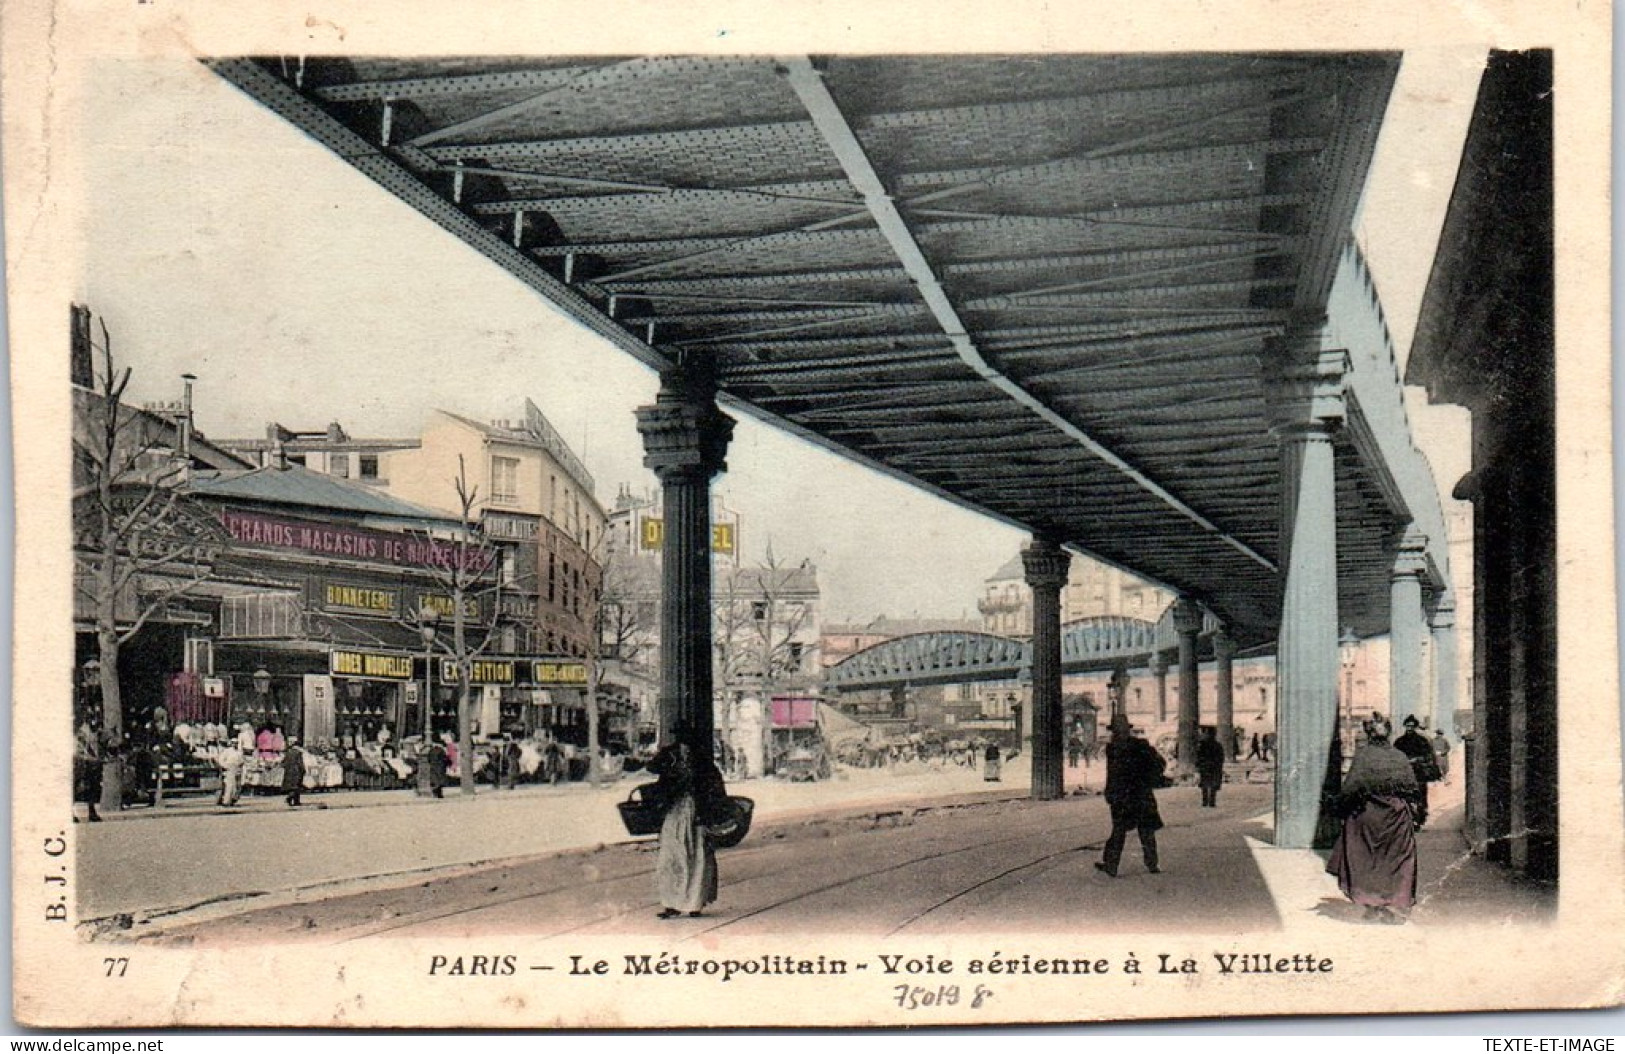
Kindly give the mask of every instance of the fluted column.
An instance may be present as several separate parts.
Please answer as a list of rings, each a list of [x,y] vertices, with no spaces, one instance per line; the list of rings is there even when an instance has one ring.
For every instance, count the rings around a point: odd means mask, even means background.
[[[653,470],[661,482],[664,520],[660,668],[660,721],[662,742],[670,741],[681,726],[689,745],[703,758],[713,757],[713,714],[710,480],[725,468],[725,455],[735,421],[715,407],[715,388],[708,371],[696,363],[666,373],[655,404],[637,409],[636,415],[645,450],[645,466]]]
[[[1198,679],[1197,637],[1202,625],[1202,611],[1195,601],[1183,596],[1173,607],[1173,622],[1178,638],[1178,673],[1177,754],[1181,771],[1193,771],[1200,710]]]
[[[1434,701],[1433,726],[1442,731],[1453,741],[1456,737],[1455,724],[1457,668],[1457,644],[1454,600],[1447,594],[1438,601],[1430,620],[1430,630],[1433,649]]]
[[[1167,677],[1168,667],[1166,659],[1160,652],[1154,652],[1150,662],[1150,671],[1156,680],[1156,695],[1155,702],[1156,721],[1160,724],[1167,721]]]
[[[1389,711],[1397,732],[1406,717],[1418,714],[1422,691],[1422,645],[1423,629],[1422,578],[1426,571],[1425,551],[1426,537],[1413,526],[1407,528],[1396,553],[1390,580],[1390,664]]]
[[[1223,747],[1226,758],[1234,758],[1234,714],[1233,661],[1236,649],[1234,641],[1222,627],[1213,637],[1215,657],[1216,687],[1216,715],[1217,739]]]
[[[1060,590],[1066,582],[1071,557],[1053,540],[1037,537],[1022,551],[1025,580],[1031,589],[1033,606],[1031,678],[1032,740],[1031,792],[1034,799],[1055,799],[1064,795],[1064,737],[1061,680]]]
[[[1282,495],[1281,546],[1284,581],[1281,625],[1278,642],[1277,746],[1275,796],[1275,840],[1278,847],[1310,849],[1316,830],[1331,741],[1337,717],[1338,636],[1335,463],[1332,436],[1343,415],[1342,385],[1348,357],[1343,351],[1319,351],[1310,363],[1283,370],[1273,407],[1280,450]]]

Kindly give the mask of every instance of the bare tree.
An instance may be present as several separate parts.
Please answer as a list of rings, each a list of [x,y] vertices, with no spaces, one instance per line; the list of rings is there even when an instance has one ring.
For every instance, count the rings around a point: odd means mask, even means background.
[[[807,579],[811,573],[809,561],[792,564],[780,561],[769,546],[765,561],[756,567],[736,568],[722,578],[714,594],[714,644],[716,680],[725,695],[722,732],[731,744],[735,720],[736,686],[754,683],[765,705],[793,674],[802,671],[816,646],[800,639],[814,617]]]
[[[769,696],[787,675],[801,672],[810,655],[806,643],[798,638],[811,622],[812,609],[806,598],[805,576],[809,571],[809,563],[805,559],[798,565],[788,565],[778,560],[769,546],[764,563],[756,569],[749,590],[749,660],[761,679],[764,694]]]
[[[220,542],[218,525],[182,500],[189,467],[168,426],[150,415],[123,405],[132,370],[117,365],[106,324],[97,319],[102,338],[89,389],[80,395],[85,408],[75,419],[76,476],[73,503],[76,591],[90,609],[96,634],[103,731],[109,742],[124,742],[122,686],[118,675],[121,649],[169,604],[211,577]],[[103,807],[115,808],[123,798],[122,772],[116,752],[104,757]]]
[[[500,574],[492,582],[490,573],[497,563],[497,547],[482,534],[474,514],[478,501],[478,486],[469,484],[463,456],[458,457],[458,476],[452,481],[457,497],[460,528],[449,544],[428,539],[432,554],[426,565],[433,580],[450,598],[451,635],[436,633],[433,643],[455,664],[457,693],[457,732],[460,790],[467,796],[475,793],[471,715],[471,678],[473,662],[486,652],[496,635],[499,620],[494,615],[477,641],[473,639],[469,617],[471,604],[476,605],[481,597],[495,593],[501,589]],[[425,698],[424,706],[432,712],[433,698]],[[419,612],[419,625],[429,620],[425,612]],[[422,764],[426,764],[430,745],[426,742]]]

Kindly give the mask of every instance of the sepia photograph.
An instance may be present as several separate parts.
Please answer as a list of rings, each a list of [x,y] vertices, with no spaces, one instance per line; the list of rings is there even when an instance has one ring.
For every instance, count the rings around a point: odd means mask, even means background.
[[[1625,858],[1614,610],[1607,228],[1609,9],[1318,17],[1316,5],[1229,4],[1165,25],[1105,8],[928,25],[814,5],[803,11],[516,8],[514,22],[266,8],[251,19],[164,0],[65,8],[39,0],[5,10],[5,194],[17,523],[13,742],[14,1017],[33,1027],[577,1028],[903,1026],[1602,1007],[1625,999]]]

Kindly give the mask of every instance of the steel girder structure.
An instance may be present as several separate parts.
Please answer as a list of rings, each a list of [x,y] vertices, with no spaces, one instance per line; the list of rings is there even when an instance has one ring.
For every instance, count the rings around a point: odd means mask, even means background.
[[[1388,575],[1400,527],[1438,500],[1430,482],[1383,460],[1410,456],[1396,378],[1376,301],[1345,296],[1357,324],[1327,325],[1336,283],[1350,283],[1350,227],[1399,57],[1390,53],[795,57],[484,58],[421,60],[249,57],[206,60],[220,73],[624,352],[659,370],[698,357],[712,365],[725,403],[931,493],[1147,577],[1200,600],[1245,648],[1273,641],[1280,613],[1280,457],[1270,414],[1275,380],[1318,354],[1321,332],[1368,341],[1349,357],[1360,405],[1383,405],[1339,439],[1339,583],[1356,633],[1384,632]],[[1444,538],[1428,539],[1442,569]]]

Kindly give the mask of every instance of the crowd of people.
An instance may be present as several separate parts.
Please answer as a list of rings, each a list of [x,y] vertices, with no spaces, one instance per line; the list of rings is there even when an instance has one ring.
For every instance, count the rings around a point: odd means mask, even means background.
[[[426,742],[419,736],[397,741],[392,725],[346,729],[336,736],[302,740],[279,723],[171,722],[162,706],[118,736],[104,732],[98,709],[86,706],[76,712],[73,757],[73,802],[84,807],[87,821],[99,822],[107,766],[116,766],[121,789],[120,808],[157,804],[163,795],[213,792],[217,806],[237,806],[245,792],[283,795],[290,808],[302,805],[304,793],[345,788],[374,790],[415,787],[419,765],[429,766],[429,786],[441,797],[445,786],[460,778],[462,765],[455,736],[447,732]],[[471,763],[475,779],[506,788],[533,782],[556,783],[581,777],[587,769],[585,749],[561,741],[544,729],[529,734],[518,730],[478,740]],[[605,754],[602,766],[617,771],[620,758]]]

